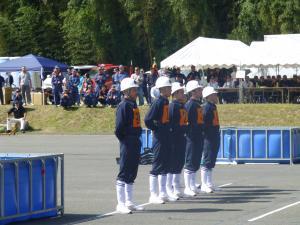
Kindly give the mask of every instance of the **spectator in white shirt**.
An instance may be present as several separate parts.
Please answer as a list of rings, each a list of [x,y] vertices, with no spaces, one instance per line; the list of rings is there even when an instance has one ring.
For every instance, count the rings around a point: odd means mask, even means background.
[[[131,77],[136,83],[139,86],[138,89],[139,107],[140,106],[144,105],[144,99],[143,84],[144,76],[140,71],[139,67],[135,67],[135,73],[132,74]]]
[[[19,76],[19,80],[21,92],[24,102],[25,106],[27,104],[31,104],[31,92],[32,84],[30,75],[27,71],[26,67],[24,65],[21,69],[20,75]]]

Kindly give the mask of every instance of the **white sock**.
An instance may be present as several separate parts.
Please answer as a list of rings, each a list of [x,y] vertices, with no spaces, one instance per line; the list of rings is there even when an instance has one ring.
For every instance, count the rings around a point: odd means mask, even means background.
[[[158,180],[159,192],[159,196],[162,197],[166,196],[167,195],[166,190],[166,186],[167,176],[165,175],[158,175]]]
[[[179,193],[180,191],[180,175],[182,174],[173,174],[173,179],[172,183],[173,183],[174,192],[175,192]]]
[[[125,182],[117,180],[116,184],[116,188],[117,196],[118,205],[125,205]]]
[[[173,178],[173,174],[169,173],[167,175],[166,188],[168,195],[172,194],[173,193],[172,182]]]
[[[125,184],[125,203],[128,203],[133,204],[132,197],[133,199],[133,184]]]
[[[150,194],[153,195],[157,196],[158,194],[158,177],[150,174],[149,179]]]
[[[212,176],[212,169],[207,169],[207,178],[206,182],[208,187],[212,188],[213,187]]]
[[[191,171],[187,170],[184,170],[184,178],[185,188],[187,189],[191,189],[190,185],[191,175]]]
[[[207,168],[203,167],[202,166],[200,172],[201,170],[201,186],[207,186]]]
[[[190,174],[190,186],[191,190],[196,190],[197,189],[195,184],[196,174],[195,172],[194,172]]]

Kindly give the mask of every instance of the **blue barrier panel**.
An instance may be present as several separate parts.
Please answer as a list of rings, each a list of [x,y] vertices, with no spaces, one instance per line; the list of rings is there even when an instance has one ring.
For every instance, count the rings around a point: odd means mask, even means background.
[[[253,139],[252,137],[253,154],[253,158],[265,158],[266,156],[266,150],[265,152],[266,146],[266,132],[263,130],[254,130],[252,131]]]
[[[37,154],[0,154],[0,165],[1,171],[0,176],[1,180],[0,187],[1,192],[0,199],[0,225],[20,221],[36,218],[55,216],[59,213],[63,214],[64,206],[64,163],[63,154],[51,154],[45,155]],[[58,195],[57,180],[59,175],[60,177],[60,204],[58,204]],[[58,174],[58,170],[60,170],[60,174]]]
[[[251,148],[250,135],[250,131],[248,130],[238,130],[237,134],[238,146],[238,157],[241,158],[251,158]]]
[[[296,161],[300,161],[300,128],[265,128],[261,127],[253,128],[241,128],[225,127],[221,128],[220,143],[220,148],[218,154],[218,161],[235,161],[239,163],[248,162],[265,162],[292,163]],[[146,131],[142,139],[145,147],[152,148],[152,134],[149,130],[147,134]]]
[[[279,130],[269,130],[268,132],[267,130],[268,146],[268,158],[281,158],[281,131]]]

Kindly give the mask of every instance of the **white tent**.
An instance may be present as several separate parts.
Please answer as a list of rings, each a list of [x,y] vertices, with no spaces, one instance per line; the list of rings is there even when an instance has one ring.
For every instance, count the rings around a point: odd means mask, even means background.
[[[215,68],[229,68],[233,66],[237,66],[241,65],[244,60],[243,57],[248,54],[249,45],[248,46],[240,41],[234,40],[228,40],[209,38],[199,37],[193,41],[176,52],[162,61],[161,62],[161,67],[164,68],[176,66],[185,69],[190,69],[190,66],[193,65],[198,69]]]
[[[244,60],[242,64],[245,66],[252,66],[257,67],[262,66],[267,67],[278,66],[287,67],[291,67],[295,68],[300,66],[300,44],[294,41],[278,40],[274,40],[264,41],[266,42],[260,41],[262,42],[255,41],[251,43],[250,48],[250,52]]]

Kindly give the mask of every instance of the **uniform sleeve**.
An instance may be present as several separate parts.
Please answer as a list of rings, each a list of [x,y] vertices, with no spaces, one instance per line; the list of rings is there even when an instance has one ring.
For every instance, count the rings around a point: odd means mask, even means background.
[[[124,138],[125,134],[126,122],[126,109],[124,104],[120,105],[119,106],[116,113],[116,119],[115,134],[116,136],[119,140],[120,141]]]
[[[156,130],[159,126],[159,115],[161,114],[160,111],[161,111],[159,102],[157,101],[155,101],[150,108],[148,112],[145,117],[144,121],[147,128],[152,130]]]

